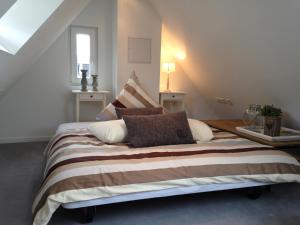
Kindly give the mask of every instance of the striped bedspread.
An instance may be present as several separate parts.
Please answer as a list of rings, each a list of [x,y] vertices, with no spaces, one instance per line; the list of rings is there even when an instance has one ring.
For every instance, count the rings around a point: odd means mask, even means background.
[[[237,183],[251,181],[272,183],[293,182],[300,182],[300,166],[296,159],[286,153],[276,150],[271,147],[254,142],[220,130],[214,130],[214,138],[211,142],[185,145],[176,145],[141,148],[132,148],[126,144],[114,145],[106,145],[97,139],[85,129],[80,129],[56,135],[50,142],[46,150],[47,162],[43,183],[33,205],[34,225],[46,225],[54,212],[61,204],[99,198],[103,198],[132,193],[162,190],[179,187],[184,187],[207,184],[220,184]]]

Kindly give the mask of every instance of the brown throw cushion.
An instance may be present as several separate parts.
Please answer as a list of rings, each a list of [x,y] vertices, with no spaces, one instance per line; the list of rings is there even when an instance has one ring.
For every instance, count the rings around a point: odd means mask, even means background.
[[[135,147],[146,147],[162,145],[187,144],[195,143],[188,123],[187,117],[185,112],[178,112],[176,113],[162,114],[158,115],[142,116],[123,116],[127,128],[128,134],[128,139],[131,144]]]
[[[151,115],[162,114],[163,112],[163,108],[161,107],[143,108],[117,108],[117,107],[115,108],[118,119],[122,119],[123,116],[130,115]]]

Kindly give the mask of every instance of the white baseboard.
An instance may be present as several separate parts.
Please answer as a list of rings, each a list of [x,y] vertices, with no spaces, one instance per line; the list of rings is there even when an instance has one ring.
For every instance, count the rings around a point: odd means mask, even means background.
[[[52,138],[48,136],[42,136],[40,137],[14,137],[0,138],[0,144],[15,143],[34,142],[37,142],[48,141]]]

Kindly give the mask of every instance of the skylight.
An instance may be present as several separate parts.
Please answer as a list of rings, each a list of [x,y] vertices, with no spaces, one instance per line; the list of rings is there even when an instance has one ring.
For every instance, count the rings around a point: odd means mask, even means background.
[[[0,22],[0,50],[5,51],[11,54],[16,54],[19,50],[33,35],[39,28],[49,17],[60,5],[64,0],[17,0],[7,12],[1,17]]]

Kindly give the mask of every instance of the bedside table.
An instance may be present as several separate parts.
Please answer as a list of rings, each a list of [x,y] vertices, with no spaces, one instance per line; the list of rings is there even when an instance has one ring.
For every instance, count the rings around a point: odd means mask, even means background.
[[[72,90],[72,93],[76,95],[76,122],[79,122],[80,120],[80,102],[99,102],[101,103],[101,107],[104,108],[106,105],[107,93],[108,95],[109,91],[88,91],[84,92],[79,90]]]
[[[244,124],[242,120],[238,119],[235,119],[231,120],[201,120],[212,127],[219,129],[236,134],[240,136],[259,143],[272,146],[280,150],[285,151],[292,155],[299,161],[300,161],[300,141],[279,141],[273,142],[269,141],[240,132],[236,130],[237,125],[238,126],[244,126]]]
[[[186,93],[184,92],[169,92],[165,91],[159,93],[159,101],[160,105],[161,105],[167,109],[171,112],[181,111],[185,110],[184,100],[186,95]]]

